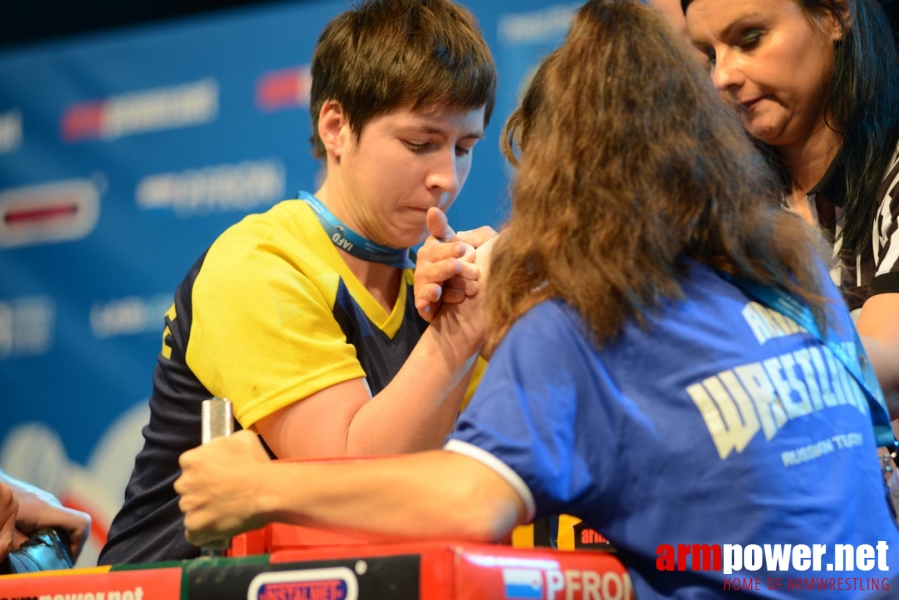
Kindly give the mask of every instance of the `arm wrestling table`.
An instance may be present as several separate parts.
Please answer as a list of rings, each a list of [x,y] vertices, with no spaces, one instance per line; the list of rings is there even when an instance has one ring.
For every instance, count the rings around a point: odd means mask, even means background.
[[[574,519],[563,516],[549,526],[546,520],[514,530],[511,545],[452,542],[379,543],[332,531],[277,523],[233,537],[225,557],[206,557],[185,561],[41,572],[0,577],[0,600],[426,600],[632,600],[633,594],[630,578],[603,538]],[[203,403],[203,443],[233,430],[230,402],[213,399]],[[346,459],[322,459],[314,462],[365,461],[366,456]],[[532,548],[541,544],[574,551]],[[592,547],[607,551],[575,551]]]
[[[0,600],[232,600],[366,600],[395,598],[405,600],[517,600],[534,599],[557,600],[625,600],[634,598],[629,576],[617,557],[607,552],[520,548],[497,544],[477,544],[449,541],[402,543],[371,543],[337,533],[277,523],[234,538],[228,558],[203,558],[187,561],[44,572],[0,577]]]

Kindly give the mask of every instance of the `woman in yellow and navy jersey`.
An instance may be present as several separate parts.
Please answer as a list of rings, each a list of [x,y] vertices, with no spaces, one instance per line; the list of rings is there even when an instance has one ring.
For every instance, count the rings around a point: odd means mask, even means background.
[[[231,399],[239,426],[259,432],[272,455],[279,457],[319,457],[403,453],[440,447],[452,428],[473,373],[482,341],[480,301],[441,310],[429,326],[414,311],[410,249],[427,236],[426,213],[431,208],[447,209],[462,189],[471,165],[473,147],[483,135],[495,101],[496,67],[471,14],[448,0],[372,0],[331,20],[319,39],[312,63],[313,154],[325,162],[327,176],[319,189],[245,219],[225,232],[195,264],[178,290],[168,314],[150,402],[151,416],[123,506],[112,525],[100,563],[142,562],[190,558],[199,552],[184,539],[182,517],[172,485],[179,474],[178,456],[201,442],[200,402],[213,396]],[[449,246],[461,256],[467,249],[462,243]],[[460,261],[457,268],[477,269]]]

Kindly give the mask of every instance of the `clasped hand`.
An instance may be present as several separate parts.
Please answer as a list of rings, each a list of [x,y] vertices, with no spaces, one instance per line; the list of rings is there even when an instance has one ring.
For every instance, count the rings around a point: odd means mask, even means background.
[[[497,232],[487,225],[474,230],[456,233],[449,225],[445,212],[432,207],[427,213],[427,224],[430,235],[418,252],[414,281],[415,306],[422,318],[430,323],[443,304],[460,304],[467,298],[475,297],[479,291],[486,288],[486,281],[489,270],[489,257],[493,239],[497,236]]]

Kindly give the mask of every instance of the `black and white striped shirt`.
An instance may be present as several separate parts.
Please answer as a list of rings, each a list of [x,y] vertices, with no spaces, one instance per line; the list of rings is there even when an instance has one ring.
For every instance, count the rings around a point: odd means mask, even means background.
[[[878,210],[872,226],[872,244],[863,250],[854,261],[840,261],[840,270],[837,282],[842,291],[851,311],[860,308],[867,298],[880,293],[899,293],[899,149],[897,149],[875,198]],[[822,179],[807,195],[808,201],[813,201],[819,225],[831,241],[836,238],[840,230],[841,208],[845,202],[840,183],[843,177],[844,166],[839,154],[830,166]],[[839,239],[834,248],[835,257],[839,251]]]

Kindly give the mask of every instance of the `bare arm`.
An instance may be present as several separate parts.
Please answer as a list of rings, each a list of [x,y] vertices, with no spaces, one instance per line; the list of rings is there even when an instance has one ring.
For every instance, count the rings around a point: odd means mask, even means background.
[[[442,347],[444,340],[429,328],[392,382],[372,398],[363,379],[343,382],[327,388],[261,419],[255,426],[275,454],[283,458],[302,458],[405,453],[439,448],[452,429],[473,370],[476,352],[467,357]]]
[[[185,453],[181,458],[182,475],[175,483],[175,489],[181,496],[179,506],[184,513],[188,539],[195,544],[225,537],[275,521],[347,530],[398,539],[447,538],[481,541],[494,541],[505,537],[525,516],[524,504],[516,491],[498,474],[472,458],[443,451],[361,462],[306,464],[270,462],[253,433],[239,432],[230,438],[220,438],[207,445]]]
[[[889,401],[891,396],[895,398],[894,392],[899,391],[899,293],[885,293],[870,297],[863,305],[857,324],[857,328],[866,351],[880,383]],[[892,420],[899,419],[899,406],[889,406]]]
[[[255,426],[276,455],[283,458],[297,458],[405,453],[440,448],[454,424],[483,339],[482,294],[477,294],[464,304],[449,306],[433,320],[392,382],[372,398],[363,379],[344,382],[313,394],[258,421]]]

